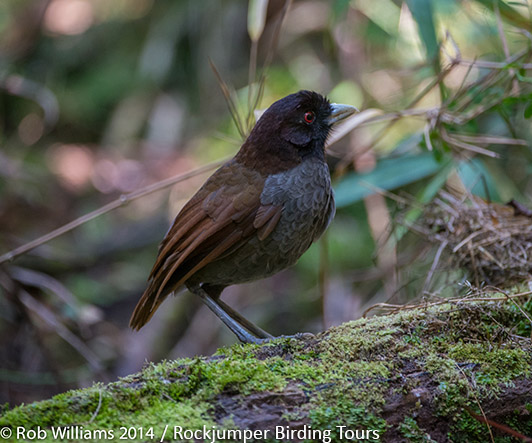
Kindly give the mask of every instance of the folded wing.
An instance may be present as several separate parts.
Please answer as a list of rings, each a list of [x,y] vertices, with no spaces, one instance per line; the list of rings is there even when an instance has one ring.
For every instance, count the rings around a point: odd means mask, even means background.
[[[262,241],[272,232],[280,219],[282,207],[273,205],[261,205],[260,198],[264,184],[264,179],[260,174],[241,167],[236,167],[237,163],[233,160],[220,167],[181,210],[161,244],[155,264],[150,274],[148,287],[137,304],[130,321],[130,326],[135,329],[139,329],[148,322],[167,295],[180,287],[196,272],[235,248],[252,235],[257,235]]]

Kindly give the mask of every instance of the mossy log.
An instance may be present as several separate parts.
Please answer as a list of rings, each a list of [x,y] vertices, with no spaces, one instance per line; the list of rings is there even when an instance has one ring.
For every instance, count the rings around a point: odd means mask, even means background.
[[[141,372],[107,385],[98,384],[90,388],[67,392],[47,400],[6,410],[0,420],[0,427],[10,427],[13,442],[17,437],[32,438],[31,431],[41,432],[42,441],[54,441],[58,433],[77,441],[89,440],[170,441],[358,441],[469,442],[516,441],[517,436],[532,436],[532,348],[529,323],[524,312],[508,301],[465,304],[447,304],[350,322],[313,337],[298,339],[278,339],[264,345],[236,345],[221,349],[211,357],[179,360],[147,365]]]

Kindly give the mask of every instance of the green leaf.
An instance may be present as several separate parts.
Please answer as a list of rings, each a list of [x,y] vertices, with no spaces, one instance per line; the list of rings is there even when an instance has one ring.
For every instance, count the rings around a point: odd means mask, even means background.
[[[529,119],[532,115],[532,102],[530,102],[527,106],[524,111],[524,117],[525,119]]]
[[[443,165],[435,160],[431,153],[422,153],[424,154],[404,156],[396,158],[389,158],[381,160],[375,168],[368,173],[362,174],[351,173],[344,176],[335,187],[335,198],[337,207],[343,207],[359,201],[375,192],[375,188],[387,190],[391,190],[414,182],[431,175],[441,169]]]
[[[458,168],[458,173],[462,181],[466,187],[473,194],[489,201],[499,201],[501,200],[494,180],[489,170],[485,167],[484,162],[480,159],[474,159],[467,162],[461,162]]]
[[[480,4],[492,11],[494,11],[494,5],[497,5],[500,12],[502,18],[507,22],[519,28],[523,28],[529,30],[531,29],[530,23],[530,19],[528,18],[528,14],[522,15],[516,10],[503,0],[476,0],[476,3]]]
[[[268,6],[268,0],[249,0],[248,13],[248,31],[251,41],[258,41],[264,29],[266,19],[266,15]]]
[[[406,0],[407,5],[412,14],[412,15],[418,26],[421,39],[427,51],[427,56],[430,61],[436,60],[439,52],[439,48],[433,18],[432,0]]]
[[[333,2],[332,7],[333,16],[336,20],[337,19],[341,17],[345,17],[346,14],[349,9],[351,1],[349,0],[337,0]]]
[[[395,232],[395,241],[399,241],[408,230],[411,223],[415,221],[423,212],[421,205],[425,204],[431,201],[445,184],[450,174],[455,167],[455,163],[451,161],[447,161],[443,166],[422,190],[421,190],[416,197],[416,201],[420,204],[416,207],[414,207],[407,212],[404,218],[405,224],[396,227]]]
[[[528,83],[532,83],[532,78],[530,77],[525,76],[520,74],[521,73],[516,73],[516,76],[520,81]]]

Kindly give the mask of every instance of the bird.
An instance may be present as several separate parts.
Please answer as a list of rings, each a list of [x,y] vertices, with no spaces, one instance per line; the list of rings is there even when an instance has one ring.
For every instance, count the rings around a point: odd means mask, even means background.
[[[325,231],[335,214],[335,203],[329,170],[325,158],[325,144],[333,126],[358,111],[354,106],[333,103],[317,92],[302,90],[276,101],[263,113],[234,157],[215,171],[181,209],[160,245],[157,257],[148,279],[148,285],[135,308],[130,320],[130,326],[135,330],[142,328],[151,318],[167,296],[185,287],[194,294],[244,343],[261,343],[275,338],[248,320],[220,299],[221,293],[227,286],[253,281],[271,276],[295,263],[300,257]]]

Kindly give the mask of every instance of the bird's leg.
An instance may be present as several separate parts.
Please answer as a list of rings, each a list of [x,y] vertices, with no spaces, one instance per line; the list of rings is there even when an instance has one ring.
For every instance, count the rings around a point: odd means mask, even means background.
[[[253,343],[258,344],[267,341],[267,339],[254,336],[240,323],[225,311],[223,307],[219,305],[219,301],[214,300],[202,287],[195,287],[192,291],[201,298],[202,302],[232,331],[242,343]]]
[[[260,338],[269,339],[276,338],[270,334],[247,319],[228,305],[218,298],[215,301],[230,317],[239,323],[256,336]]]

